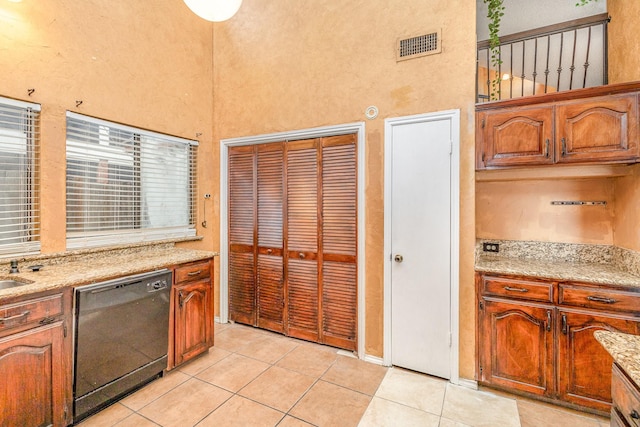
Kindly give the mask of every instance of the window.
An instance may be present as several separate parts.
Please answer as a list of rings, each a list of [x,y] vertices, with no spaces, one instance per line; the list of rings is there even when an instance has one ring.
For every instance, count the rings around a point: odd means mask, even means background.
[[[37,253],[40,249],[39,226],[37,206],[39,200],[38,193],[37,163],[38,159],[38,125],[39,105],[4,98],[0,98],[0,255]]]
[[[67,141],[66,145],[67,171],[66,177],[67,247],[71,249],[75,248],[183,237],[195,235],[196,151],[197,142],[134,128],[68,112],[67,117]]]

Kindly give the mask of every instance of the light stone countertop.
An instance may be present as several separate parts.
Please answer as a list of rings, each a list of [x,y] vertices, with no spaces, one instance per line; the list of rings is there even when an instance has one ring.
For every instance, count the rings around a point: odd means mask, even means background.
[[[596,339],[611,355],[616,363],[623,368],[630,378],[634,381],[636,385],[640,387],[640,336],[602,330],[593,333]]]
[[[24,261],[19,264],[19,274],[9,274],[8,264],[1,266],[0,275],[0,280],[11,279],[30,283],[21,286],[5,289],[0,289],[0,301],[4,298],[31,294],[38,292],[94,283],[106,280],[159,269],[178,264],[201,260],[218,256],[216,252],[178,248],[171,245],[159,245],[113,251],[105,251],[83,256],[63,257],[42,262],[34,261]],[[43,264],[42,270],[34,273],[26,267],[35,264]]]
[[[574,281],[597,284],[610,284],[636,287],[640,287],[640,277],[625,271],[612,264],[602,263],[556,262],[558,261],[492,256],[479,256],[476,261],[475,270],[483,273],[506,274],[534,277],[553,280]]]

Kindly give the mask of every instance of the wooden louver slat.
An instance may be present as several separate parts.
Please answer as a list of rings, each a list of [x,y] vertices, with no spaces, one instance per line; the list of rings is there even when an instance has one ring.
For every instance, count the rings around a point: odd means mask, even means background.
[[[286,251],[287,275],[287,329],[290,336],[317,341],[319,336],[318,325],[318,264],[317,260],[318,238],[318,157],[317,141],[292,142],[288,146],[286,163],[287,173],[287,245]]]
[[[323,139],[322,160],[322,296],[321,328],[322,338],[324,343],[352,350],[356,350],[357,314],[357,174],[355,135],[342,136]]]
[[[356,350],[357,311],[357,167],[355,134],[318,139],[232,148],[229,152],[229,167],[230,217],[229,233],[230,309],[232,320],[284,333],[290,336],[324,343],[351,350]]]
[[[256,316],[255,309],[255,296],[254,261],[253,253],[241,253],[229,252],[229,309],[230,319],[234,321],[254,325]]]
[[[318,176],[317,151],[315,147],[296,149],[289,148],[287,158],[287,238],[289,251],[301,251],[316,252],[318,248]]]
[[[296,337],[316,341],[318,340],[318,284],[317,280],[318,268],[317,262],[304,260],[290,259],[288,262],[288,330],[290,335]]]
[[[229,192],[231,196],[229,200],[229,317],[233,321],[254,325],[256,318],[255,302],[256,294],[254,243],[255,226],[254,189],[254,161],[255,157],[253,147],[234,147],[229,150]]]
[[[283,245],[284,163],[284,143],[279,143],[260,145],[257,150],[258,236],[257,289],[257,326],[279,332],[284,332],[284,276]]]
[[[325,343],[339,347],[355,350],[355,345],[357,321],[357,295],[355,283],[356,273],[356,263],[332,262],[324,261],[323,266],[323,281],[322,285],[323,309],[323,334]]]

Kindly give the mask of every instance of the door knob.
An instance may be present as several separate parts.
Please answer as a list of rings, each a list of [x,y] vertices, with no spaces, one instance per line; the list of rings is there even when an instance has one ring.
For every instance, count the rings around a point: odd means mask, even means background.
[[[394,257],[394,261],[399,263],[403,262],[403,256],[399,254],[396,254]]]

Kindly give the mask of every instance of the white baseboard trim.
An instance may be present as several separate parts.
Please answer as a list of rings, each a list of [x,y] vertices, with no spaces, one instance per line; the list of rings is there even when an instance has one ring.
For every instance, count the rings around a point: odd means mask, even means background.
[[[458,385],[471,389],[476,390],[478,390],[478,385],[477,381],[463,378],[459,378],[458,383]]]
[[[384,367],[384,362],[383,358],[374,356],[368,355],[365,354],[363,358],[361,359],[367,362],[379,365],[383,365]]]

